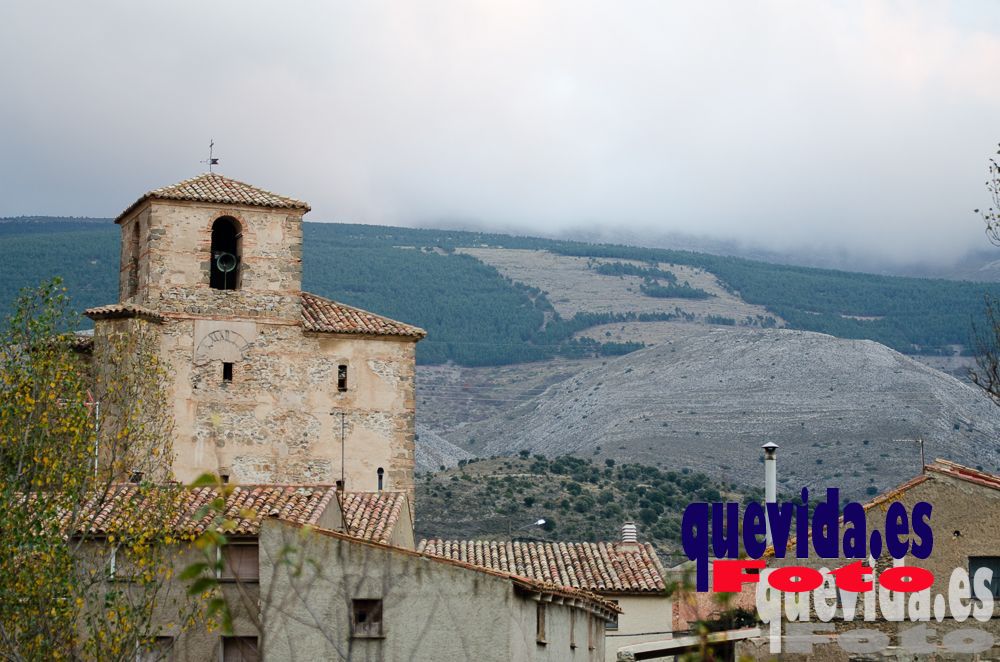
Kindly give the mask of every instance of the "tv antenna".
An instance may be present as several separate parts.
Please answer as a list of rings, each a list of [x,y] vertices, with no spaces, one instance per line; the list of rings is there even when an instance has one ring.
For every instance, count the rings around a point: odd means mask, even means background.
[[[921,436],[916,438],[906,438],[892,439],[891,442],[902,443],[915,443],[919,445],[920,458],[921,470],[921,474],[925,473],[924,439]]]
[[[339,416],[340,418],[341,455],[341,473],[340,488],[342,492],[346,490],[345,462],[346,460],[346,454],[345,450],[346,446],[346,412],[342,411],[332,411],[328,413],[332,416]]]
[[[209,155],[208,159],[200,161],[200,163],[207,164],[209,168],[210,173],[213,172],[213,166],[219,164],[219,158],[214,157],[214,139],[210,139],[210,146]]]

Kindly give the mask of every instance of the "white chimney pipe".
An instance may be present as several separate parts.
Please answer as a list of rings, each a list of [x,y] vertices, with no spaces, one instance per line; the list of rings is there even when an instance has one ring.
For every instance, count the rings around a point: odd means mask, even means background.
[[[773,442],[768,442],[762,446],[764,453],[765,477],[765,503],[776,503],[776,452],[779,446]],[[773,544],[769,521],[768,521],[765,504],[766,544],[769,546]]]

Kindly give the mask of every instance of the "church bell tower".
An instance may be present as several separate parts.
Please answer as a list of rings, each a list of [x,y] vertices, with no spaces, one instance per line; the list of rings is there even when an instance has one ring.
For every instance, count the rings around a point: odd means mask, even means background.
[[[143,194],[115,220],[121,229],[119,303],[86,311],[95,322],[95,343],[104,329],[123,328],[122,320],[134,320],[155,334],[165,363],[170,369],[168,398],[174,411],[173,475],[187,482],[206,472],[217,473],[236,483],[336,483],[351,491],[406,491],[412,500],[414,462],[413,436],[415,345],[426,333],[421,329],[302,291],[302,220],[310,205],[212,172]]]

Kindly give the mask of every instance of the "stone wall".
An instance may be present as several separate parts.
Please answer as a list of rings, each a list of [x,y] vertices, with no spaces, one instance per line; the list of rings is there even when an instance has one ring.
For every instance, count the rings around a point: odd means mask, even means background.
[[[173,399],[175,410],[174,473],[179,480],[191,481],[203,472],[227,473],[235,483],[334,483],[341,479],[341,415],[343,411],[345,489],[352,491],[377,491],[377,469],[384,468],[383,489],[405,491],[413,504],[413,466],[415,342],[405,340],[306,333],[296,325],[201,319],[175,319],[163,323],[163,351],[174,373]],[[348,390],[338,391],[337,378],[339,365],[348,366]],[[223,362],[232,363],[232,382],[223,381]]]
[[[903,622],[889,622],[879,611],[873,621],[864,621],[864,596],[858,595],[854,621],[845,622],[839,606],[831,623],[821,623],[815,611],[815,604],[810,602],[810,622],[805,624],[782,622],[784,636],[782,658],[822,660],[873,659],[913,659],[915,654],[933,655],[935,659],[972,659],[969,655],[947,650],[946,636],[951,632],[968,629],[977,631],[981,637],[993,637],[994,644],[991,650],[980,653],[983,659],[996,659],[1000,654],[1000,602],[995,600],[992,619],[984,623],[971,618],[957,623],[949,611],[939,623],[933,614],[929,623],[912,622],[908,616]],[[925,480],[873,506],[866,513],[867,534],[877,530],[884,534],[886,517],[890,503],[900,501],[911,516],[916,502],[929,502],[933,507],[930,524],[934,537],[933,551],[928,559],[905,558],[904,565],[924,568],[934,573],[935,581],[930,590],[932,604],[936,596],[944,596],[946,605],[951,574],[957,568],[968,569],[971,556],[1000,556],[1000,491],[929,470]],[[795,565],[832,569],[846,565],[854,560],[819,558],[811,548],[811,558],[797,559],[794,550],[789,550],[785,559],[768,558],[768,568]],[[794,630],[805,626],[830,627],[832,642],[825,643],[822,636],[816,639],[812,653],[795,652],[796,643],[807,645],[794,635]],[[738,653],[756,659],[772,659],[768,646],[768,638],[742,643]],[[921,651],[914,651],[915,627],[928,627],[926,639],[931,647]],[[892,558],[884,550],[874,565],[880,573],[892,566]],[[883,632],[888,638],[878,637],[866,644],[863,630]],[[753,585],[746,585],[743,597],[752,593]],[[878,641],[887,645],[879,650]]]
[[[413,508],[415,339],[310,333],[302,329],[301,288],[302,210],[275,209],[152,199],[121,220],[120,301],[150,308],[166,318],[162,323],[140,322],[159,336],[162,354],[170,371],[169,399],[174,413],[173,472],[178,480],[188,482],[207,472],[225,474],[235,483],[334,483],[342,479],[348,491],[377,491],[379,468],[384,470],[382,489],[406,492]],[[239,289],[220,290],[209,287],[212,225],[220,217],[231,217],[241,227]],[[124,328],[120,320],[98,320],[97,343],[103,329]],[[347,391],[338,390],[338,367],[344,365],[348,370]],[[231,364],[231,379],[224,379],[224,364]]]
[[[150,200],[121,221],[120,300],[153,308],[163,312],[174,312],[297,320],[299,315],[298,296],[301,289],[302,210],[296,210],[214,205],[176,201]],[[212,224],[223,215],[235,219],[242,229],[240,246],[239,289],[230,291],[214,290],[209,286]],[[129,296],[130,263],[137,256],[133,249],[132,233],[137,222],[139,226],[138,259],[138,290],[134,296]]]

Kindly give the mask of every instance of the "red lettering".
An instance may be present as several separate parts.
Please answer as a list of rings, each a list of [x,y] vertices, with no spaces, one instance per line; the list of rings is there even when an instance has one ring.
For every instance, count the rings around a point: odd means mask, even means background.
[[[862,564],[861,560],[855,562],[830,572],[834,575],[837,588],[846,591],[857,593],[865,592],[871,590],[873,585],[873,581],[864,579],[865,575],[872,575],[872,569]]]
[[[789,566],[776,569],[768,575],[768,582],[770,586],[780,591],[796,593],[812,591],[823,584],[823,578],[820,572],[812,568],[801,566]]]
[[[892,591],[905,592],[918,592],[933,586],[934,576],[931,571],[917,567],[898,566],[886,570],[879,575],[879,583],[884,587]]]
[[[762,560],[714,560],[713,565],[713,592],[720,592],[739,593],[742,589],[742,583],[754,583],[759,581],[759,575],[743,572],[746,569],[763,569],[767,564]]]

